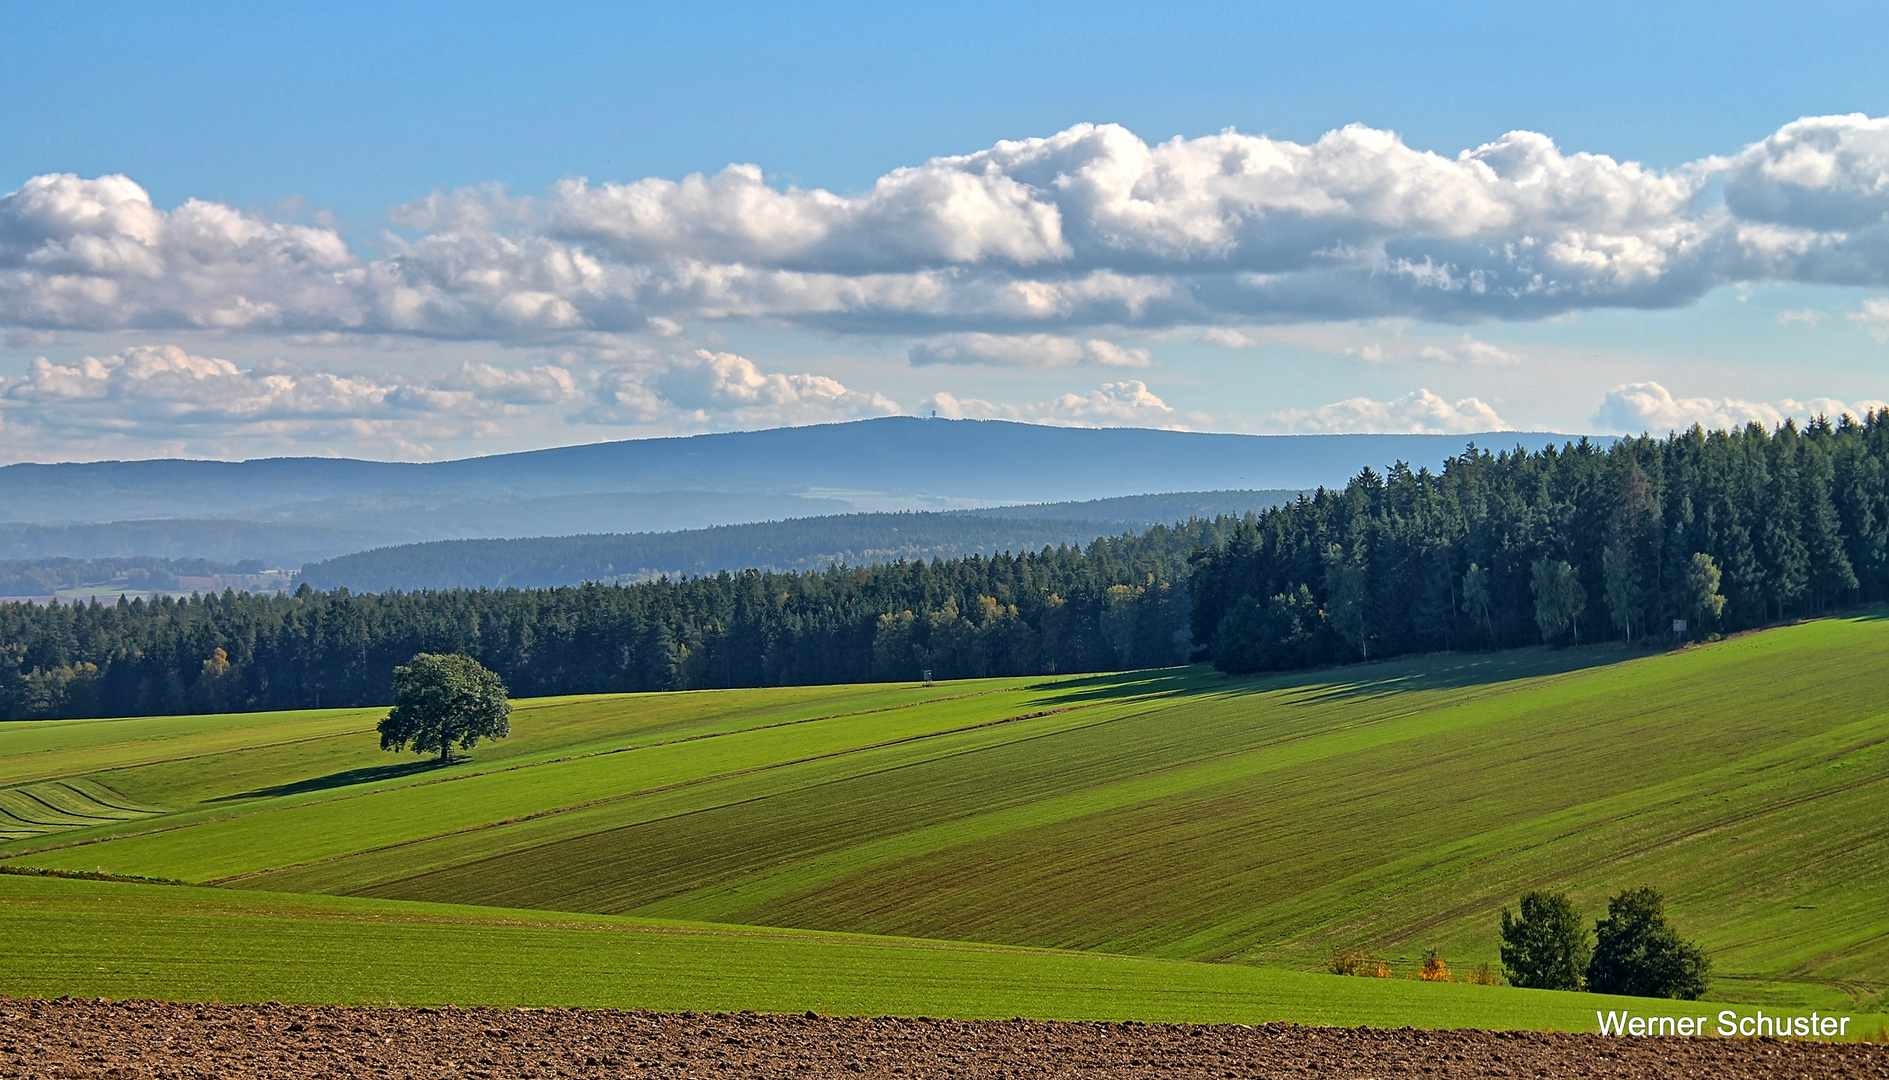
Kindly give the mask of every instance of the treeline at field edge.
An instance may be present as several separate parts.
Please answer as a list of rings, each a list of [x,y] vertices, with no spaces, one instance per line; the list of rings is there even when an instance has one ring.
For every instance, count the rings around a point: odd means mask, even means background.
[[[0,605],[0,718],[119,716],[381,704],[390,703],[392,670],[421,652],[467,654],[499,674],[515,696],[919,679],[929,669],[937,679],[1108,670],[1184,663],[1189,653],[1187,596],[1182,582],[1190,555],[1238,523],[1229,517],[1023,554],[905,562],[797,573],[740,572],[626,585],[358,594],[300,588],[292,597],[236,594],[102,604]]]

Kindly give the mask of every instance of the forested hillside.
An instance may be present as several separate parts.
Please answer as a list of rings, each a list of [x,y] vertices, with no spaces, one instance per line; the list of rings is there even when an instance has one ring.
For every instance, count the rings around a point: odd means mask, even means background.
[[[221,596],[109,606],[0,606],[0,716],[121,715],[383,703],[391,670],[420,650],[467,652],[501,673],[518,695],[833,682],[1105,670],[1181,662],[1199,642],[1225,671],[1289,668],[1443,649],[1474,650],[1613,638],[1671,641],[1676,618],[1690,639],[1889,597],[1889,413],[1862,422],[1688,434],[1506,453],[1464,452],[1435,473],[1400,465],[1244,518],[1225,517],[1031,553],[783,573],[752,571],[630,585],[357,595],[304,588],[294,597]]]
[[[1192,579],[1194,637],[1210,644],[1216,665],[1231,672],[1287,668],[1432,650],[1501,648],[1540,642],[1673,638],[1673,620],[1686,620],[1682,636],[1696,638],[1889,596],[1889,412],[1864,420],[1710,432],[1617,441],[1605,449],[1586,441],[1536,452],[1464,452],[1435,473],[1398,466],[1383,474],[1367,470],[1341,490],[1327,490],[1249,518],[1199,558]]]
[[[355,595],[302,588],[291,598],[232,594],[112,605],[0,605],[0,717],[112,716],[374,704],[389,701],[391,670],[421,651],[465,652],[500,673],[516,696],[916,679],[927,669],[940,678],[1106,670],[1178,663],[1189,655],[1186,560],[1237,524],[1225,518],[1015,556],[1006,554],[795,573],[743,573],[629,585]]]
[[[1293,491],[1223,491],[1177,493],[1069,503],[1036,504],[957,511],[832,515],[669,532],[436,541],[380,548],[305,565],[299,578],[315,588],[371,591],[497,587],[546,587],[594,582],[633,582],[750,569],[769,571],[819,570],[832,563],[853,566],[1004,551],[1033,551],[1197,517],[1205,519],[1276,505],[1299,494]]]

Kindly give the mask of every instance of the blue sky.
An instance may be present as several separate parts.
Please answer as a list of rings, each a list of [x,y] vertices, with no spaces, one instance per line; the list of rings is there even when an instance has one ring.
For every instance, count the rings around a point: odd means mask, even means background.
[[[1258,431],[1538,429],[1612,431],[1866,407],[1889,397],[1889,128],[1889,39],[1870,5],[1186,5],[277,5],[16,5],[0,38],[0,194],[0,458],[327,453],[426,458],[603,439],[909,412]],[[1245,180],[1217,180],[1208,164],[1239,159]]]

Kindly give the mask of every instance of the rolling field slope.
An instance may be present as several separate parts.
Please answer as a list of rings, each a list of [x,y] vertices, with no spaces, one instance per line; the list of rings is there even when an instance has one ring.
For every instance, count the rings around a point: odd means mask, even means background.
[[[1363,947],[1407,966],[1433,947],[1459,965],[1496,960],[1495,915],[1528,887],[1568,888],[1589,914],[1627,885],[1659,885],[1681,927],[1714,954],[1714,998],[1878,1010],[1889,987],[1889,818],[1889,715],[1876,676],[1889,660],[1889,621],[1859,618],[1808,623],[1676,653],[1641,655],[1609,649],[1436,657],[1263,679],[1227,680],[1197,667],[1079,679],[608,696],[521,702],[511,737],[443,770],[378,752],[369,711],[0,725],[0,790],[65,783],[139,812],[135,820],[84,822],[0,843],[0,863],[213,882],[245,889],[959,941],[1310,971],[1335,948]]]

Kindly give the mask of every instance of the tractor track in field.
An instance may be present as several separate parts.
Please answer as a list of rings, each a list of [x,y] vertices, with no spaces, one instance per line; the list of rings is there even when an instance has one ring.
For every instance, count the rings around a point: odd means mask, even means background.
[[[1093,1022],[836,1018],[802,1015],[662,1013],[544,1009],[326,1007],[0,998],[0,1080],[207,1080],[462,1077],[478,1080],[533,1078],[743,1077],[747,1078],[896,1077],[1272,1078],[1312,1076],[1342,1080],[1416,1075],[1442,1077],[1711,1078],[1715,1080],[1889,1078],[1889,1045],[1769,1039],[1627,1038],[1565,1033]]]

